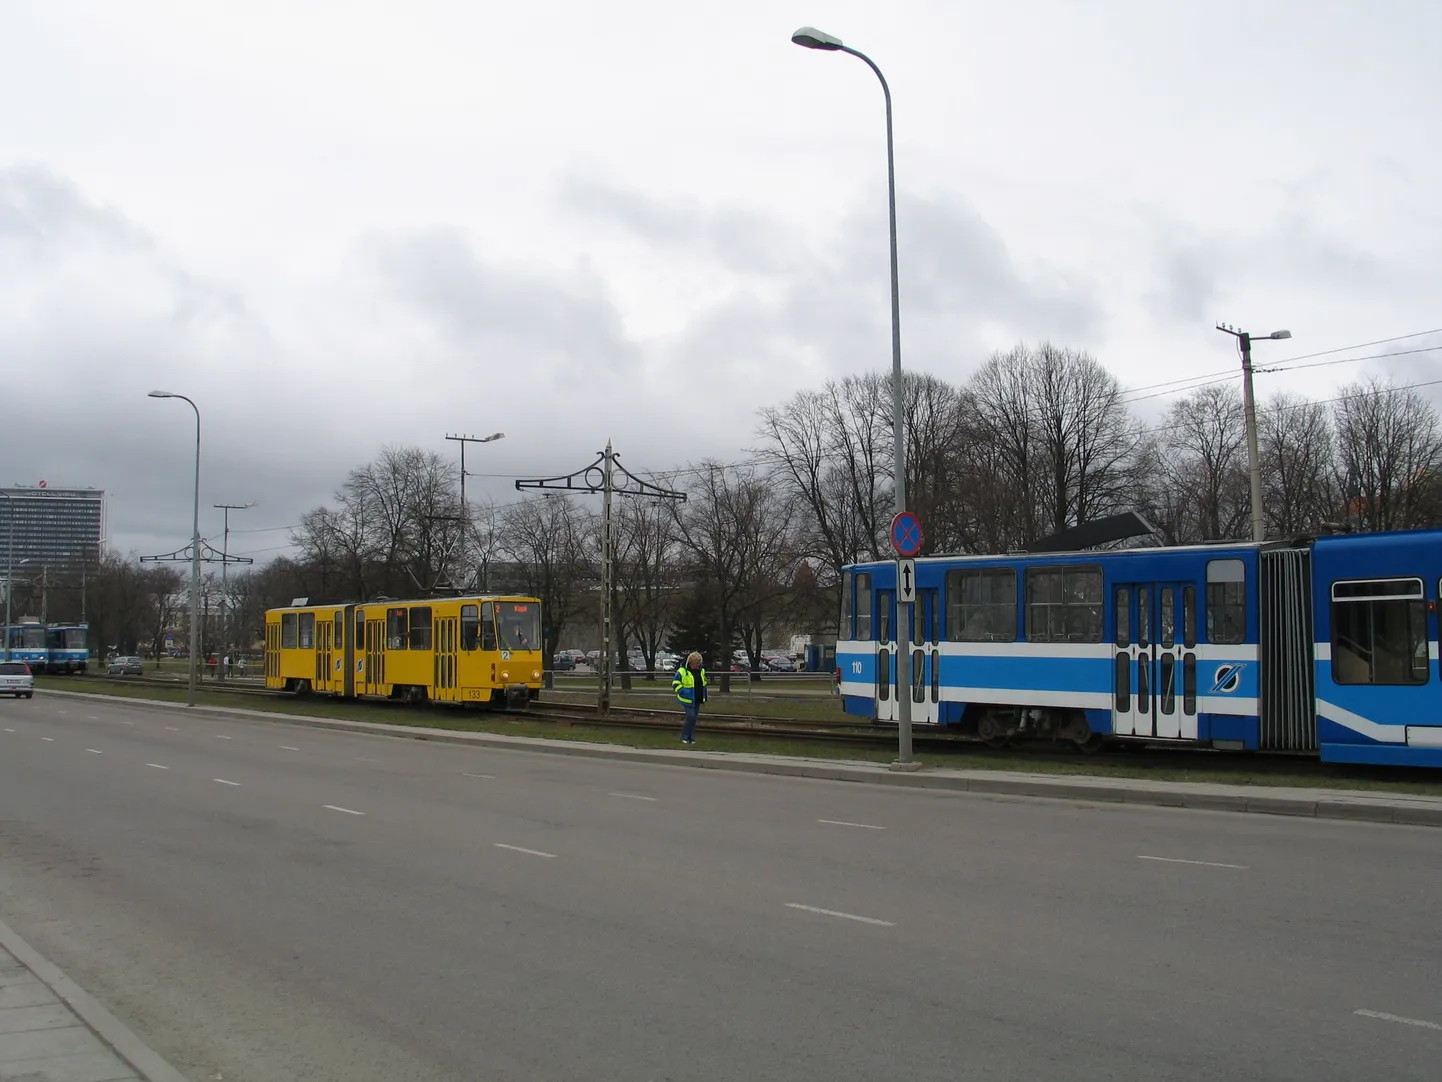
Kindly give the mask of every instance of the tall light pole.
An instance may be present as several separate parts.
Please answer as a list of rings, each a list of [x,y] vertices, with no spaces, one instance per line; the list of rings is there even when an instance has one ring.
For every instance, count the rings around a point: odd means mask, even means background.
[[[232,614],[228,612],[227,605],[228,597],[226,590],[228,560],[229,511],[251,509],[257,504],[253,501],[244,505],[212,505],[216,509],[222,509],[224,517],[222,557],[221,563],[222,571],[221,597],[223,650],[222,663],[217,669],[218,679],[223,681],[226,677],[224,660],[230,653],[232,644],[230,640]]]
[[[880,80],[885,102],[890,249],[894,471],[894,505],[896,514],[906,512],[904,420],[904,391],[901,358],[893,124],[891,95],[887,81],[877,65],[866,54],[844,45],[840,39],[812,27],[802,27],[793,33],[791,40],[796,44],[812,49],[844,52],[862,60]],[[897,602],[897,695],[899,742],[898,766],[913,766],[911,716],[912,672],[910,643],[913,605]],[[897,561],[897,597],[901,588],[900,565]]]
[[[201,420],[198,406],[187,396],[165,391],[156,390],[148,393],[151,398],[175,398],[187,402],[195,412],[196,422],[196,443],[195,456],[191,575],[190,594],[190,631],[189,672],[187,706],[195,707],[197,691],[200,613],[200,576],[199,489],[201,454]]]
[[[1259,456],[1251,354],[1252,335],[1219,322],[1217,329],[1237,338],[1242,364],[1245,425],[1250,482],[1250,498],[1253,542],[1262,542],[1265,538],[1260,460]],[[1279,330],[1257,338],[1276,340],[1291,339],[1290,330]]]
[[[7,501],[7,511],[8,529],[6,583],[4,659],[7,663],[10,659],[11,617],[11,596],[13,592],[14,523],[15,515],[13,497],[8,493],[0,492]]]
[[[465,451],[467,443],[485,444],[506,438],[504,432],[497,432],[485,437],[479,438],[467,435],[446,435],[445,440],[459,442],[460,446],[460,495],[463,537],[469,536],[471,525],[466,498],[466,484]],[[480,583],[481,590],[485,593],[488,583]]]

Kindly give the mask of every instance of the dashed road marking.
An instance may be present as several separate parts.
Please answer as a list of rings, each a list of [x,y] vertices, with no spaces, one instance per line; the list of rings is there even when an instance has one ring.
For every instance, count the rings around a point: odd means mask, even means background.
[[[160,764],[154,763],[147,763],[146,765],[152,768],[164,770],[168,770],[168,767]]]
[[[87,715],[87,719],[92,720],[99,720],[99,717],[95,715]]]
[[[215,738],[229,740],[233,737],[226,735],[216,734]]]
[[[68,712],[64,710],[60,710],[56,712],[61,716],[68,716]]]
[[[557,855],[545,852],[502,843],[493,843],[496,847],[512,851],[544,858],[555,859]]]
[[[896,923],[879,919],[796,903],[786,903],[786,907],[817,914],[830,916],[883,927],[894,927]]]
[[[887,828],[883,826],[853,822],[824,819],[818,819],[817,822],[823,824],[874,830],[881,831]]]
[[[121,720],[120,724],[128,726],[133,726],[135,723],[131,721]]]
[[[1378,1012],[1362,1009],[1354,1010],[1355,1015],[1435,1030],[1442,1031],[1442,1024],[1400,1016],[1384,1012]]]
[[[7,728],[3,731],[10,733],[14,733],[17,731],[11,728]]]
[[[380,759],[364,757],[356,757],[357,761],[376,763],[382,762]]]
[[[495,780],[495,777],[491,775],[471,773],[463,772],[463,776],[474,778],[489,780]]]
[[[299,751],[300,749],[297,747],[292,746],[280,745],[279,748],[283,750]]]
[[[614,797],[644,801],[655,802],[658,798],[651,796],[620,792],[612,792],[607,795]]]
[[[1172,863],[1242,870],[1246,870],[1248,866],[1226,863],[1151,856],[1139,855],[1136,859],[1148,861]]]
[[[99,749],[87,748],[86,751],[90,753],[97,754],[104,754]]]
[[[166,726],[165,729],[168,731],[179,731],[177,727]]]
[[[225,785],[239,787],[240,783],[220,778],[216,778],[212,781]]]
[[[47,742],[54,742],[54,738],[46,737],[41,737],[42,741]]]
[[[358,816],[364,815],[364,812],[333,805],[322,805],[326,809],[342,813]]]

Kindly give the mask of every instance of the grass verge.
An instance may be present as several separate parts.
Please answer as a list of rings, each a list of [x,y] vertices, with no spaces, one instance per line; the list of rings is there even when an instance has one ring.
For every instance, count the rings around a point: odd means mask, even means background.
[[[953,747],[925,747],[917,756],[929,766],[955,769],[1013,771],[1035,774],[1259,786],[1308,787],[1364,792],[1442,796],[1442,772],[1354,766],[1204,751],[1151,751],[1128,755],[1104,753],[1092,756],[1042,751],[993,750],[979,745],[959,743]],[[197,705],[448,730],[581,741],[644,748],[676,748],[679,730],[644,729],[518,719],[458,708],[411,708],[376,702],[344,702],[323,697],[241,696],[198,690]],[[821,741],[736,735],[707,730],[705,715],[698,733],[698,750],[876,763],[892,761],[895,750],[883,744],[874,748]],[[135,685],[99,677],[37,677],[37,688],[111,695],[119,698],[184,703],[187,690]]]

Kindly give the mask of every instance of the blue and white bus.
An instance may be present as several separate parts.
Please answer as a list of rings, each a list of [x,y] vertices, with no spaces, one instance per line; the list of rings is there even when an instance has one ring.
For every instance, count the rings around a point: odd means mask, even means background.
[[[1437,605],[1442,595],[1442,530],[1329,536],[1304,541],[993,556],[930,557],[916,560],[911,687],[901,688],[896,655],[896,563],[880,562],[845,568],[837,672],[846,712],[880,721],[897,720],[897,695],[908,694],[914,722],[959,728],[995,745],[1035,737],[1066,741],[1090,751],[1109,741],[1311,753],[1326,761],[1442,767],[1442,676]]]
[[[46,629],[46,637],[48,652],[46,672],[68,674],[87,671],[89,655],[88,642],[88,624],[82,623],[49,624]]]

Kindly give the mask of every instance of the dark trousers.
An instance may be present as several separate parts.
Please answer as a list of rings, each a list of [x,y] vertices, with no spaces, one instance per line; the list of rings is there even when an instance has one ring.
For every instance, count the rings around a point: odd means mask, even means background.
[[[684,703],[683,727],[681,737],[683,741],[693,741],[699,713],[699,703]]]

